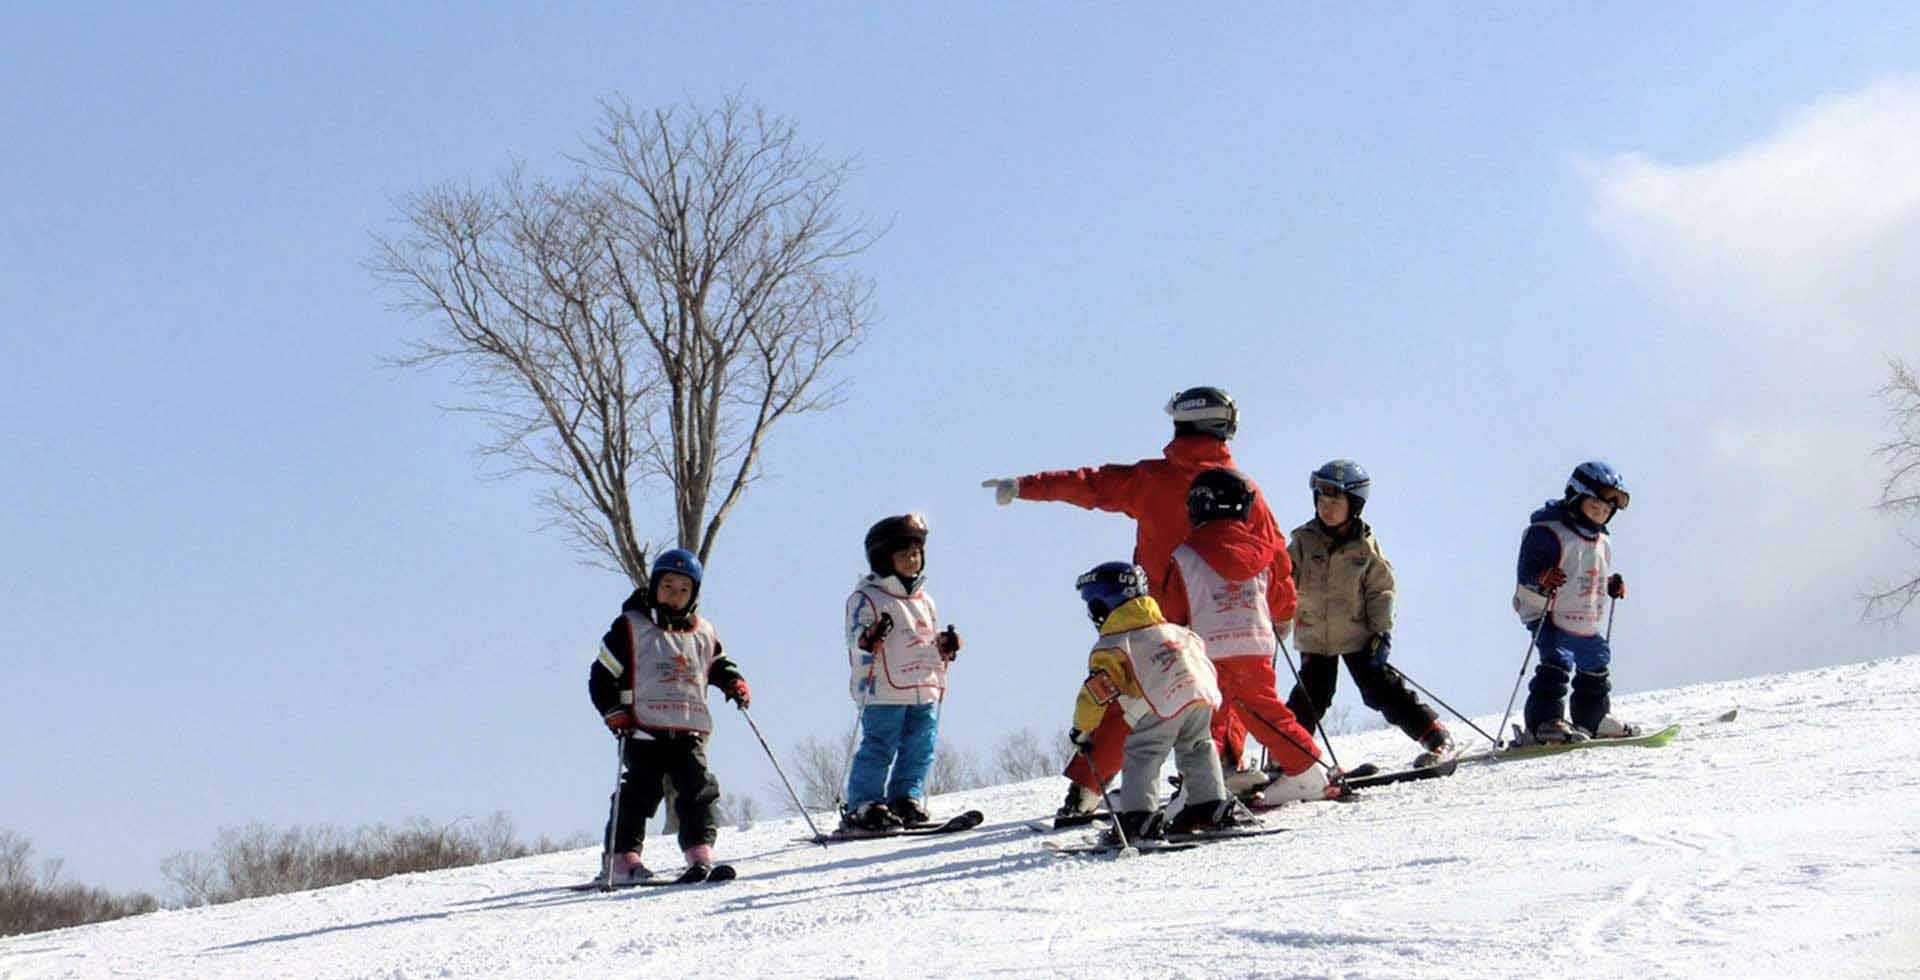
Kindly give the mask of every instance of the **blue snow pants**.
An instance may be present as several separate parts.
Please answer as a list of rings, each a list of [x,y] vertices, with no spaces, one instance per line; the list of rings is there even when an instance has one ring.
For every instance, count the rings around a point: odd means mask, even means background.
[[[885,802],[908,797],[923,801],[925,779],[933,763],[938,725],[939,703],[917,705],[867,705],[861,712],[861,742],[852,762],[847,789],[847,804],[850,810],[871,802]]]
[[[1532,732],[1545,722],[1561,718],[1571,690],[1571,724],[1592,733],[1596,731],[1610,709],[1610,647],[1603,635],[1583,636],[1564,633],[1549,622],[1541,626],[1538,637],[1539,663],[1529,687],[1523,715],[1526,729]]]
[[[1538,639],[1538,652],[1542,662],[1550,664],[1570,673],[1575,669],[1588,672],[1599,672],[1609,669],[1612,650],[1603,635],[1583,636],[1564,633],[1550,621],[1541,626]]]

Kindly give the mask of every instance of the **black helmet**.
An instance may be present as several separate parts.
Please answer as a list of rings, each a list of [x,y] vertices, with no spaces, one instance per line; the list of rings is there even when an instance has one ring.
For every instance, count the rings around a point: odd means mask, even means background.
[[[1187,512],[1190,524],[1196,526],[1215,520],[1247,521],[1255,498],[1254,488],[1244,475],[1235,470],[1223,467],[1204,470],[1193,480],[1187,498]]]
[[[1209,435],[1224,441],[1232,438],[1237,430],[1237,409],[1231,397],[1223,389],[1207,386],[1186,389],[1174,395],[1167,404],[1166,412],[1174,421],[1176,435],[1200,434]]]
[[[891,559],[892,554],[916,542],[924,546],[929,530],[924,519],[918,512],[884,518],[873,525],[866,534],[864,544],[870,568],[875,575],[884,576],[894,574]]]

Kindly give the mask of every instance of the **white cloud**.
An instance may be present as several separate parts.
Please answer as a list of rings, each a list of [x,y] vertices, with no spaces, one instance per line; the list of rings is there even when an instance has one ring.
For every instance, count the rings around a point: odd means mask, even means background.
[[[1595,224],[1683,313],[1671,322],[1696,325],[1699,335],[1674,345],[1688,359],[1686,424],[1660,436],[1694,450],[1685,465],[1704,505],[1660,529],[1664,560],[1703,564],[1716,587],[1702,602],[1662,607],[1654,618],[1684,636],[1712,636],[1722,659],[1739,662],[1813,638],[1834,657],[1867,655],[1869,639],[1849,629],[1860,609],[1854,597],[1875,568],[1904,567],[1915,559],[1886,520],[1871,511],[1877,469],[1869,455],[1886,422],[1871,394],[1885,376],[1884,354],[1920,355],[1920,88],[1920,79],[1897,79],[1814,101],[1787,114],[1779,127],[1713,160],[1672,162],[1627,152],[1586,167]]]
[[[1719,158],[1697,163],[1669,163],[1631,152],[1590,167],[1596,223],[1634,256],[1690,295],[1705,289],[1778,323],[1802,327],[1813,317],[1823,326],[1912,341],[1916,259],[1920,259],[1920,80],[1900,78],[1818,101],[1795,112],[1771,135]]]

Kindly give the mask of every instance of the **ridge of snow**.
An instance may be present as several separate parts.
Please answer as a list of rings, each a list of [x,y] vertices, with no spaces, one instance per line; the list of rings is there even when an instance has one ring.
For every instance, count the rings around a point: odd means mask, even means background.
[[[1911,722],[1920,703],[1920,656],[1621,696],[1615,713],[1632,720],[1687,726],[1669,748],[1619,748],[1464,767],[1453,778],[1371,789],[1359,804],[1298,804],[1265,817],[1293,832],[1127,861],[1050,855],[1023,822],[1052,813],[1063,786],[1057,778],[970,791],[933,800],[936,815],[979,807],[989,819],[974,833],[817,846],[795,841],[806,829],[797,817],[722,832],[717,852],[743,875],[728,885],[579,894],[562,889],[595,873],[598,848],[391,878],[0,940],[0,979],[135,976],[347,978],[701,976],[1581,976],[1920,976],[1920,784]],[[1396,730],[1335,738],[1343,763],[1403,764],[1416,750]],[[646,845],[655,868],[678,866],[677,847],[655,836]],[[1738,705],[1737,721],[1701,724]],[[1463,749],[1479,740],[1455,725]]]

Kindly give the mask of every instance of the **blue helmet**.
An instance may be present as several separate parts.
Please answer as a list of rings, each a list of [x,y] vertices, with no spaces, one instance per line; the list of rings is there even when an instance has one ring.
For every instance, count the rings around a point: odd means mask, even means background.
[[[1565,499],[1571,501],[1581,495],[1591,496],[1610,504],[1620,510],[1626,509],[1630,501],[1630,495],[1623,476],[1608,463],[1600,461],[1588,461],[1580,464],[1569,477],[1565,489]]]
[[[1346,495],[1351,509],[1351,516],[1357,517],[1365,506],[1370,490],[1370,477],[1364,467],[1351,459],[1336,459],[1323,464],[1310,475],[1310,487],[1315,497],[1340,493]]]
[[[1149,595],[1148,578],[1144,569],[1132,562],[1104,562],[1078,577],[1076,585],[1082,599],[1087,605],[1089,617],[1097,625],[1102,624],[1111,612],[1131,599]]]
[[[692,613],[698,601],[703,575],[703,568],[697,557],[688,549],[676,548],[662,553],[655,560],[649,578],[647,595],[650,602],[657,593],[659,584],[663,574],[676,573],[684,575],[691,579],[693,584],[693,595],[686,609],[678,611],[678,615],[685,616]]]

